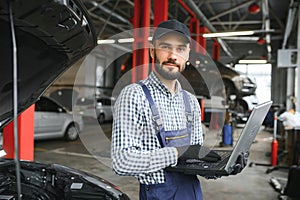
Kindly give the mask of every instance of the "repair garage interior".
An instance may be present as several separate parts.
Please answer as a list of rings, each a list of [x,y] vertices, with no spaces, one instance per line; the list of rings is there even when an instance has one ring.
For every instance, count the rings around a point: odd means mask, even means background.
[[[0,199],[18,199],[13,193],[23,192],[22,186],[28,188],[28,196],[32,188],[44,188],[45,199],[139,199],[139,183],[135,178],[115,175],[111,167],[110,148],[114,103],[124,85],[144,79],[151,70],[149,64],[146,69],[139,67],[151,63],[148,46],[154,29],[162,20],[175,19],[187,25],[193,40],[192,52],[196,59],[191,61],[192,66],[203,70],[201,76],[218,77],[225,92],[217,96],[211,88],[217,90],[214,85],[194,76],[192,72],[186,71],[183,75],[185,81],[189,82],[188,89],[198,98],[202,114],[202,126],[206,145],[212,148],[231,150],[236,143],[249,117],[254,106],[272,99],[273,103],[251,146],[247,167],[239,175],[210,179],[199,176],[203,191],[204,199],[244,200],[293,199],[300,199],[300,195],[296,188],[300,183],[300,113],[300,71],[298,55],[300,27],[300,0],[294,0],[115,0],[43,0],[38,3],[33,0],[11,0],[17,36],[18,58],[21,67],[18,87],[20,91],[19,109],[17,113],[19,124],[18,129],[12,124],[15,119],[12,103],[7,103],[9,98],[13,99],[13,78],[6,78],[13,75],[13,48],[10,42],[13,36],[10,32],[9,1],[0,3],[0,12],[1,26],[6,27],[0,41],[2,60],[1,73],[1,99],[2,104],[0,152],[0,180],[7,184],[0,185]],[[59,112],[71,110],[76,125],[75,112],[82,120],[82,129],[75,135],[70,132],[62,136],[50,134],[44,136],[38,133],[38,126],[42,121],[37,120],[39,104],[42,97],[51,99],[58,103]],[[40,175],[46,170],[58,170],[66,169],[66,177],[71,176],[76,182],[70,181],[70,197],[54,197],[54,175]],[[78,182],[90,180],[75,177],[83,172],[99,177],[101,183],[98,190],[92,187],[84,194],[79,193]],[[10,181],[10,187],[18,186],[18,172],[14,175],[10,174],[20,170],[22,184],[8,192],[5,188]],[[72,171],[65,168],[51,168],[57,164],[81,171],[71,175]],[[19,141],[12,137],[17,130],[19,134]],[[7,159],[15,160],[15,164],[8,163]],[[40,41],[47,45],[40,48]],[[29,89],[22,84],[32,85]],[[39,192],[34,192],[36,200]],[[24,94],[33,91],[31,96]],[[137,30],[143,30],[140,36]],[[76,28],[76,34],[71,33]]]

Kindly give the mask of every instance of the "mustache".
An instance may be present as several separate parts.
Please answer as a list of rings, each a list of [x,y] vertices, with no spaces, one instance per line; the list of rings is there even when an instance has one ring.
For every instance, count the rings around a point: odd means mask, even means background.
[[[170,60],[162,62],[162,65],[168,64],[172,64],[178,66],[176,67],[180,68],[180,65],[178,64],[173,60]]]

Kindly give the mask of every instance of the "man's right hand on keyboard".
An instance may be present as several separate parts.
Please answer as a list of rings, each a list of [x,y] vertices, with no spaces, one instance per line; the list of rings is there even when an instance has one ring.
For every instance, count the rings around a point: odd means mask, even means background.
[[[199,145],[190,145],[186,146],[176,147],[178,152],[178,160],[185,161],[189,159],[197,159],[209,162],[216,162],[220,160],[221,158],[217,153],[213,151],[206,147]]]

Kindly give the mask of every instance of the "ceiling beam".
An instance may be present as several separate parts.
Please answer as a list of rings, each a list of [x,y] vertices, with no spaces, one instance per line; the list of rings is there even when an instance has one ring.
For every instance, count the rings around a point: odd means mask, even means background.
[[[265,35],[267,48],[268,57],[268,61],[272,60],[271,59],[272,48],[271,45],[271,34],[269,33],[270,29],[270,24],[269,9],[268,0],[262,0],[262,5],[263,21],[265,23],[263,23],[265,31],[266,31],[266,37]]]
[[[228,25],[234,25],[238,23],[239,24],[247,24],[245,25],[252,24],[261,24],[264,22],[261,20],[252,20],[248,21],[227,21],[209,22],[213,25],[223,25],[221,24]]]
[[[109,14],[109,16],[111,16],[119,20],[124,23],[129,24],[127,25],[131,25],[131,22],[123,17],[112,10],[100,4],[95,1],[91,1],[90,3],[94,6],[98,8],[107,14]]]
[[[237,10],[250,4],[251,3],[255,2],[255,0],[250,0],[245,1],[240,4],[236,5],[236,6],[226,10],[208,19],[210,21],[217,19],[223,16],[233,12]]]
[[[201,23],[205,26],[212,32],[217,32],[217,30],[215,28],[209,21],[206,17],[200,10],[194,2],[193,0],[185,0],[185,2],[187,5],[195,14],[199,19]],[[218,38],[217,39],[217,40],[226,54],[231,57],[233,57],[232,52],[232,51],[229,47],[222,39]]]
[[[298,7],[297,6],[296,4],[295,6],[294,0],[291,0],[290,3],[288,15],[287,21],[286,24],[287,22],[285,29],[284,37],[282,47],[283,49],[287,48],[287,43],[289,38],[292,31],[293,25],[295,20],[295,16],[297,12]]]
[[[205,3],[205,4],[212,15],[216,15],[216,14],[214,10],[210,3]],[[220,18],[217,18],[217,21],[221,24],[218,24],[222,26],[223,30],[227,31],[229,29],[225,26],[224,22],[223,24]]]

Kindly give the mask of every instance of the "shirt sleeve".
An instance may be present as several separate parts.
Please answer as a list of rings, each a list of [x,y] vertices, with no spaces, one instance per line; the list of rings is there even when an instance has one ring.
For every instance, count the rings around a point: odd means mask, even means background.
[[[170,147],[160,148],[158,143],[153,143],[150,138],[149,144],[142,144],[141,137],[145,136],[145,131],[150,134],[154,130],[147,130],[145,123],[145,113],[146,99],[141,89],[137,84],[133,84],[124,88],[117,100],[114,109],[114,116],[113,120],[111,149],[112,163],[113,170],[120,175],[127,175],[136,176],[141,174],[145,174],[161,170],[168,166],[176,164],[177,162],[176,148]]]
[[[194,117],[192,127],[192,132],[191,143],[194,144],[198,144],[202,145],[203,143],[203,133],[201,119],[201,111],[199,103],[195,96],[194,96],[191,94],[190,94],[192,109],[194,113]]]

